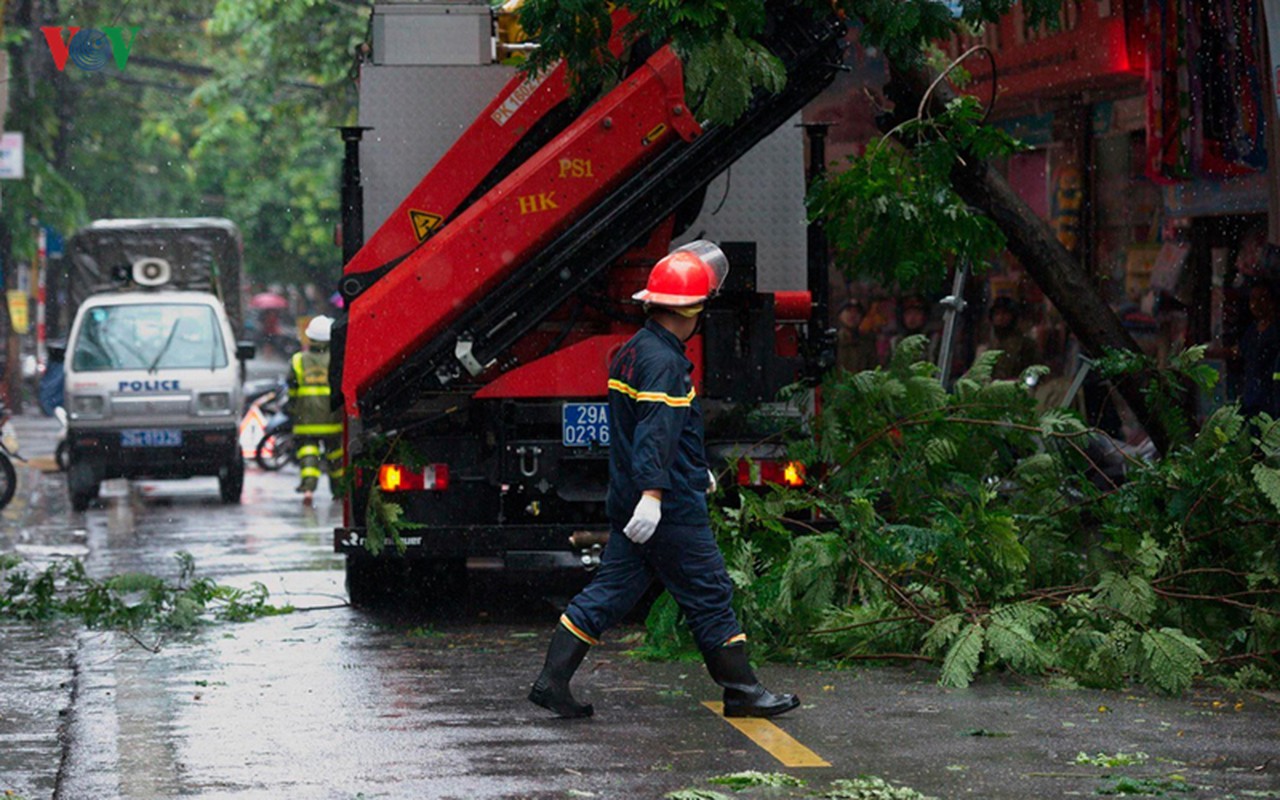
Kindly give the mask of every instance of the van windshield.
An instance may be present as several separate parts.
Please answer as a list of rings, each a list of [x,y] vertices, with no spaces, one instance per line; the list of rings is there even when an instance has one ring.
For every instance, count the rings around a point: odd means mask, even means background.
[[[220,326],[212,308],[199,304],[148,304],[144,305],[111,305],[97,306],[87,311],[75,340],[71,367],[77,371],[149,370],[168,368],[199,368],[210,369],[226,367],[228,360]]]

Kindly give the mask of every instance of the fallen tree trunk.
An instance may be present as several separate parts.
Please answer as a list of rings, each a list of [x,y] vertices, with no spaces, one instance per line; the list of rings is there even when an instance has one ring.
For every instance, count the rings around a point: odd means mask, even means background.
[[[1058,240],[1045,221],[1039,218],[1016,194],[1004,178],[984,160],[972,156],[954,164],[951,181],[957,193],[972,206],[987,214],[1004,232],[1010,249],[1058,311],[1088,356],[1099,357],[1108,349],[1142,352],[1081,265]],[[891,67],[892,81],[887,92],[898,110],[894,125],[913,114],[932,85],[931,109],[938,112],[955,95],[943,81],[935,82],[937,75],[931,69],[901,70]],[[1169,429],[1141,390],[1152,382],[1152,374],[1143,371],[1117,381],[1117,388],[1138,418],[1159,451],[1165,453],[1172,444]],[[1186,430],[1196,429],[1190,420]]]

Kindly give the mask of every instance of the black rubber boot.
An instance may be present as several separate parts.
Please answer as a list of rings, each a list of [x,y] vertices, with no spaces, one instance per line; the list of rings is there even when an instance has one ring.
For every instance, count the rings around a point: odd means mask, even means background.
[[[576,702],[569,689],[570,680],[591,646],[578,638],[562,625],[557,625],[549,646],[544,667],[527,697],[530,701],[551,711],[563,718],[575,718],[588,717],[593,714],[593,705]]]
[[[794,709],[800,704],[799,698],[792,694],[775,695],[760,684],[748,662],[745,645],[735,644],[717,648],[703,656],[709,672],[715,682],[724,688],[724,717],[773,717]]]

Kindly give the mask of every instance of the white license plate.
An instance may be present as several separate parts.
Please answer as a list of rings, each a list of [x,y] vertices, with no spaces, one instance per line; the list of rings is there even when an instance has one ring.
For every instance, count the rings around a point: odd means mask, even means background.
[[[565,403],[562,408],[563,445],[567,447],[587,447],[592,445],[609,446],[610,438],[607,403]]]
[[[121,447],[174,447],[182,445],[182,431],[174,429],[138,429],[121,431]]]

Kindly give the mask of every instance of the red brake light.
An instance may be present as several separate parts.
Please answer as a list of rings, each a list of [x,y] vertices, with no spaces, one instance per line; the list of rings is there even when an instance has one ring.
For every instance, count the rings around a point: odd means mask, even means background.
[[[385,492],[414,491],[430,490],[437,491],[447,490],[449,483],[449,472],[447,464],[434,464],[418,469],[396,464],[384,464],[379,468],[378,481],[380,489]]]
[[[806,478],[806,471],[803,462],[768,459],[753,460],[743,459],[738,462],[737,476],[738,484],[743,486],[782,485],[794,487],[804,486]]]

